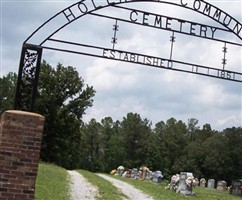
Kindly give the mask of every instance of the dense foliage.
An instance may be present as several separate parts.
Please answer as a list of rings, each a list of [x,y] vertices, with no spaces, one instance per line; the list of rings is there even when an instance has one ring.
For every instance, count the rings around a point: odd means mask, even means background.
[[[81,118],[87,108],[91,106],[93,102],[92,98],[95,93],[93,87],[85,86],[84,81],[73,67],[65,67],[58,63],[57,68],[53,68],[44,61],[41,66],[41,70],[39,80],[37,101],[36,104],[36,112],[45,116],[45,126],[44,128],[41,155],[41,159],[47,162],[53,162],[61,166],[68,168],[74,168],[78,166],[80,161],[79,156],[81,148],[80,143],[81,139],[80,128],[82,124]]]
[[[99,123],[92,119],[89,123],[85,124],[86,132],[82,133],[85,140],[82,140],[84,149],[89,149],[81,160],[90,156],[90,161],[79,167],[93,171],[101,171],[108,172],[120,165],[124,165],[127,168],[137,168],[144,164],[148,166],[151,170],[161,170],[167,179],[173,174],[183,171],[193,172],[196,177],[201,178],[213,178],[217,180],[225,180],[229,182],[234,179],[242,178],[242,128],[228,128],[221,132],[212,130],[210,125],[206,124],[201,128],[197,126],[198,120],[194,119],[189,119],[187,124],[173,118],[169,119],[165,122],[161,121],[152,129],[150,123],[147,119],[142,119],[139,114],[129,113],[120,121],[113,122],[110,117],[104,119]]]
[[[17,76],[16,74],[11,72],[1,78],[0,79],[0,114],[4,112],[5,110],[9,109],[13,109],[14,102],[15,90],[17,78]]]
[[[228,128],[220,132],[213,130],[209,124],[205,124],[202,128],[198,126],[198,120],[193,118],[189,119],[187,123],[171,118],[166,121],[159,121],[153,128],[149,119],[142,119],[140,115],[136,113],[129,113],[120,121],[113,121],[112,117],[107,117],[98,122],[94,118],[87,123],[82,123],[82,117],[88,107],[92,106],[92,98],[95,93],[94,89],[84,84],[83,79],[79,77],[78,72],[72,67],[65,67],[60,64],[55,68],[53,68],[45,62],[42,62],[36,106],[36,111],[46,117],[42,144],[41,159],[48,162],[52,162],[69,169],[80,168],[92,171],[108,172],[122,164],[127,168],[136,168],[145,164],[152,170],[161,170],[167,179],[173,174],[183,171],[188,171],[193,172],[196,177],[213,178],[217,180],[225,180],[229,182],[234,179],[242,178],[242,127],[236,127]],[[5,110],[13,108],[11,106],[14,95],[14,90],[16,78],[16,74],[10,73],[6,77],[0,78],[1,88],[0,96],[1,104],[1,113]]]
[[[84,80],[79,75],[75,68],[71,67],[72,66],[65,67],[59,64],[54,68],[44,61],[41,64],[41,69],[39,77],[38,92],[36,99],[35,112],[42,114],[45,118],[41,154],[41,158],[43,161],[55,163],[66,168],[75,168],[80,166],[80,153],[82,148],[80,144],[81,140],[81,128],[83,124],[81,120],[82,116],[87,108],[91,106],[93,102],[92,98],[95,93],[94,88],[84,84]],[[6,77],[0,78],[1,88],[0,97],[1,107],[0,114],[9,109],[13,109],[13,102],[17,78],[16,74],[10,72]]]

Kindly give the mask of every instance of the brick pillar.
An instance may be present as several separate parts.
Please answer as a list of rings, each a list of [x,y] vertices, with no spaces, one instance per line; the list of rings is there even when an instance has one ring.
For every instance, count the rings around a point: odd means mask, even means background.
[[[3,113],[1,117],[0,126],[0,200],[34,200],[35,189],[35,185],[38,168],[39,157],[40,153],[42,137],[42,133],[44,124],[44,117],[38,114],[20,111],[11,110]]]

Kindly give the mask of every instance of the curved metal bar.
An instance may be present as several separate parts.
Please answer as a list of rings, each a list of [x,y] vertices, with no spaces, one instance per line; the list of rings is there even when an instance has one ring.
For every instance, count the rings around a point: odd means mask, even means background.
[[[180,4],[173,2],[169,2],[157,0],[131,0],[123,2],[122,1],[118,2],[111,2],[111,0],[107,0],[106,3],[98,6],[96,5],[95,4],[94,0],[91,1],[93,5],[92,4],[93,8],[89,10],[85,3],[86,3],[86,0],[82,0],[66,8],[59,12],[44,23],[38,28],[26,39],[24,43],[27,43],[30,39],[32,37],[42,28],[55,18],[61,15],[62,14],[66,15],[64,11],[68,11],[71,12],[71,8],[75,7],[76,6],[80,9],[79,5],[83,5],[83,8],[87,10],[86,11],[82,11],[80,15],[71,20],[64,24],[48,36],[45,40],[40,43],[40,47],[44,43],[63,28],[69,24],[75,21],[81,17],[87,15],[85,14],[90,14],[100,9],[102,9],[111,6],[115,6],[120,4],[124,4],[138,2],[143,2],[162,3],[177,6],[191,10],[197,12],[206,16],[212,19],[220,24],[230,31],[232,33],[242,40],[242,36],[238,35],[241,31],[241,35],[242,35],[242,24],[230,15],[223,11],[217,7],[202,0],[194,0],[193,7],[188,7],[188,3],[184,3],[183,0],[180,1]],[[200,7],[195,9],[196,3],[196,2],[205,4],[205,7],[203,13],[200,9],[199,11]],[[233,29],[229,27],[230,21],[234,21],[236,24]],[[211,8],[213,8],[217,11],[215,11],[213,16],[210,15]],[[222,23],[220,20],[221,14],[225,15],[224,21]],[[230,19],[230,20],[229,24],[225,24],[225,19]],[[236,34],[235,29],[237,29],[237,34]],[[73,13],[69,14],[74,16]],[[208,12],[210,14],[204,14]],[[218,18],[220,19],[215,19]]]
[[[242,82],[242,73],[233,71],[225,70],[225,66],[227,62],[226,56],[227,50],[226,44],[230,44],[242,46],[242,43],[236,43],[233,41],[224,41],[214,37],[215,29],[233,34],[235,34],[242,42],[242,27],[241,23],[227,13],[212,5],[202,0],[180,0],[180,3],[174,2],[168,2],[164,0],[107,0],[103,1],[93,0],[81,0],[67,7],[50,18],[40,26],[24,41],[20,62],[17,88],[15,98],[15,108],[18,109],[28,110],[30,111],[34,109],[34,104],[37,87],[42,52],[42,48],[90,56],[144,65],[178,71],[197,74],[212,77],[238,82]],[[190,31],[182,31],[182,27],[178,30],[175,28],[168,28],[169,22],[166,22],[166,27],[157,27],[147,23],[135,23],[136,24],[154,28],[158,28],[163,30],[172,31],[171,42],[171,52],[169,58],[161,58],[143,54],[116,49],[114,45],[116,41],[116,32],[114,32],[113,43],[113,49],[106,48],[84,44],[72,43],[67,41],[57,40],[51,38],[62,29],[73,22],[86,15],[94,15],[98,17],[103,17],[116,20],[115,28],[114,31],[118,31],[117,21],[121,21],[135,24],[131,19],[131,13],[130,16],[130,21],[116,17],[112,17],[108,15],[103,15],[94,11],[109,7],[115,7],[119,9],[134,10],[126,7],[118,6],[121,4],[128,4],[139,2],[146,2],[166,4],[180,7],[185,9],[189,9],[210,18],[226,28],[220,28],[206,25],[181,19],[173,18],[143,11],[136,10],[136,11],[142,14],[148,13],[149,14],[161,19],[161,17],[171,20],[178,21],[180,20],[191,25]],[[219,42],[224,42],[222,63],[223,67],[222,69],[194,64],[183,61],[173,60],[172,56],[173,44],[175,41],[175,33],[190,35],[213,40]],[[77,45],[84,48],[101,51],[101,54],[96,54],[85,51],[77,51],[53,47],[43,46],[46,41],[65,43],[72,45]],[[39,32],[44,30],[51,27],[39,41],[39,45],[34,45],[28,44],[31,39],[35,39],[35,37]],[[200,26],[200,35],[193,32],[192,25]],[[206,28],[210,28],[212,32],[209,37],[205,32],[202,33]],[[58,24],[51,24],[54,20],[58,20]],[[128,55],[122,58],[123,54]],[[182,67],[176,66],[181,65]]]
[[[46,21],[33,32],[24,42],[25,43],[27,43],[29,39],[43,27],[52,20],[56,17],[63,12],[63,10],[59,12],[50,18]],[[76,3],[72,5],[64,9],[67,9],[74,5],[78,4]]]
[[[119,50],[115,50],[106,48],[91,46],[92,45],[88,46],[91,48],[95,48],[100,50],[108,52],[109,51],[114,51],[114,52],[126,54],[136,56],[136,57],[135,61],[134,61],[130,59],[120,59],[118,55],[118,57],[108,56],[104,56],[104,52],[101,56],[97,54],[84,52],[82,51],[69,50],[53,47],[43,46],[41,47],[45,49],[76,54],[88,56],[100,58],[111,60],[121,61],[124,62],[137,64],[142,65],[164,69],[172,70],[176,71],[189,73],[201,75],[230,81],[242,83],[242,73],[230,71],[231,70],[222,70],[217,68],[200,65],[195,64],[186,62],[182,62],[177,60],[173,60],[164,58],[150,56],[150,55],[135,53],[127,51]],[[166,62],[166,65],[153,64],[149,62],[146,60],[148,62],[142,62],[143,59],[154,59],[158,62],[159,59],[160,63],[165,62]],[[174,66],[174,64],[176,64],[185,65],[190,67],[190,70]],[[82,45],[86,47],[89,45]],[[144,58],[139,60],[140,57]],[[80,45],[82,44],[77,44]]]

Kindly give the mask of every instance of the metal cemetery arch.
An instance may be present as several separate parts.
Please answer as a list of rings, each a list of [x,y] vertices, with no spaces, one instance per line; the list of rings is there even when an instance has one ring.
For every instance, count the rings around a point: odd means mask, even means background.
[[[237,82],[242,82],[242,75],[241,71],[226,69],[227,59],[228,45],[236,46],[241,49],[242,45],[242,24],[230,15],[213,5],[202,0],[182,0],[175,2],[156,0],[82,0],[66,8],[55,15],[48,20],[32,33],[24,42],[21,55],[16,93],[15,98],[15,109],[33,111],[40,67],[42,53],[42,49],[46,49],[78,54],[138,64],[201,75]],[[170,38],[169,57],[159,57],[131,51],[116,48],[117,40],[117,34],[120,28],[118,24],[120,22],[129,24],[133,24],[168,32],[171,33]],[[113,35],[110,48],[94,45],[68,41],[54,38],[57,33],[65,27],[84,16],[92,16],[113,21]],[[218,42],[223,44],[221,51],[221,66],[209,66],[197,64],[181,60],[177,60],[173,59],[173,50],[177,35],[181,35],[179,34]],[[182,8],[195,12],[211,19],[220,26],[207,25],[179,18],[163,15],[159,13],[149,12],[143,9],[136,9],[128,6],[140,3],[150,3],[165,4]],[[127,16],[120,16],[116,12],[116,17],[114,13],[100,12],[106,8],[111,8],[127,14]],[[56,47],[61,44],[82,48],[86,50],[74,50],[61,47]],[[236,38],[235,40],[223,39],[219,36],[224,34],[228,34]]]

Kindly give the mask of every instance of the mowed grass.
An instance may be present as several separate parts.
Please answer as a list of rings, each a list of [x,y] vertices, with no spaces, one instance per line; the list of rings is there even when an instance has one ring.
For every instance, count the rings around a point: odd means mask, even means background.
[[[39,164],[39,166],[36,184],[35,199],[36,200],[70,200],[69,193],[69,186],[68,175],[66,170],[60,167],[50,164],[45,164],[41,163],[43,164]]]
[[[39,164],[39,167],[36,185],[35,200],[70,200],[69,193],[69,184],[70,182],[68,174],[66,170],[60,167],[50,164]],[[108,176],[124,181],[133,185],[137,188],[143,191],[149,195],[154,197],[155,200],[185,200],[189,199],[200,200],[241,200],[241,198],[231,195],[227,192],[221,192],[214,189],[210,189],[199,187],[194,188],[193,191],[197,193],[195,197],[185,197],[172,191],[164,189],[166,185],[164,182],[160,185],[156,185],[150,182],[119,177],[120,176]],[[96,186],[99,190],[99,197],[96,199],[105,200],[121,200],[125,195],[123,194],[115,187],[109,182],[105,180],[93,173],[87,171],[81,170],[76,170],[81,174],[91,183]]]
[[[69,185],[70,181],[69,176],[66,170],[60,167],[50,164],[41,163],[39,166],[36,184],[35,200],[70,200],[69,189]],[[107,200],[121,200],[126,196],[122,193],[108,181],[103,179],[95,174],[84,170],[75,170],[86,178],[92,184],[97,187],[99,191],[99,195],[96,199]],[[81,190],[81,185],[80,188]]]
[[[166,190],[164,189],[166,185],[165,183],[160,184],[162,185],[157,185],[152,183],[148,181],[134,180],[135,179],[124,178],[117,176],[109,176],[124,181],[131,184],[137,188],[143,191],[147,194],[154,197],[155,200],[183,200],[187,199],[202,200],[238,200],[242,198],[232,195],[231,195],[227,192],[221,192],[215,189],[210,189],[199,187],[194,188],[193,190],[196,194],[196,196],[194,197],[189,197],[189,198],[176,193],[174,191]]]
[[[121,200],[126,196],[122,193],[108,181],[104,179],[93,173],[83,170],[77,170],[77,172],[78,172],[84,176],[90,183],[99,188],[99,195],[98,199],[105,200]]]
[[[242,198],[229,194],[229,192],[227,191],[222,192],[215,189],[211,189],[199,187],[197,187],[193,190],[197,193],[197,199],[201,199],[216,200],[237,200]]]

